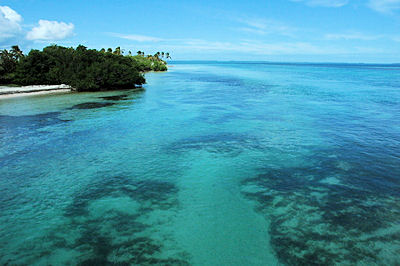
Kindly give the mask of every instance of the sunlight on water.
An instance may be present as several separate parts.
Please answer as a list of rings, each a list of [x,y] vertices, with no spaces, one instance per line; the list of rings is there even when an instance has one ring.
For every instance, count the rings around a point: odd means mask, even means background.
[[[145,90],[51,95],[0,100],[0,265],[50,265],[63,264],[96,265],[118,264],[125,265],[336,265],[364,265],[379,264],[396,265],[400,259],[400,78],[397,68],[337,65],[281,65],[238,63],[178,63],[166,73],[148,73]]]

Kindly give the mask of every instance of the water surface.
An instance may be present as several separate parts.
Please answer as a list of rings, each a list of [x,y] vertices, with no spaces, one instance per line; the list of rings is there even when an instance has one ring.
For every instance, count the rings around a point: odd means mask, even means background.
[[[21,265],[77,264],[82,265],[120,264],[125,265],[337,265],[366,265],[377,264],[396,265],[400,258],[400,68],[396,66],[364,65],[229,63],[182,62],[174,64],[167,73],[148,73],[145,90],[51,95],[0,100],[0,264]]]

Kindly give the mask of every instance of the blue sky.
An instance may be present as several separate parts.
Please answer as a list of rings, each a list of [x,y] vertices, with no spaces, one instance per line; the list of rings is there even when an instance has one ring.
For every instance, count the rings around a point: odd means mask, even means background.
[[[2,0],[0,4],[0,48],[6,48],[13,44],[19,44],[24,51],[34,48],[41,48],[50,44],[73,46],[80,44],[96,49],[120,46],[126,50],[142,50],[149,54],[158,51],[170,52],[174,60],[240,60],[310,62],[376,62],[385,63],[400,62],[400,0],[253,0],[249,1],[203,0],[168,1],[114,0],[78,0],[59,1],[55,0]]]

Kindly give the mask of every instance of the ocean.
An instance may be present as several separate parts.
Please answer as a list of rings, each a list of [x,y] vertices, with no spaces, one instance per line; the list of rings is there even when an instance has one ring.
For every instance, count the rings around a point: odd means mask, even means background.
[[[168,72],[146,74],[147,83],[141,91],[115,91],[92,93],[72,93],[0,99],[0,265],[309,265],[398,265],[400,256],[400,66],[393,65],[333,64],[280,64],[256,62],[172,62]]]

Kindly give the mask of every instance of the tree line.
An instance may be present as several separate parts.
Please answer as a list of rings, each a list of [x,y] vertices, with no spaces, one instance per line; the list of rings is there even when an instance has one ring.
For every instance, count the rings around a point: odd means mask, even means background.
[[[172,59],[169,52],[157,52],[153,55],[148,55],[145,57],[150,58],[164,59],[165,56],[165,59]],[[125,51],[126,50],[119,48],[121,47],[118,47],[113,50],[112,48],[108,48],[107,50],[104,48],[100,49],[100,52],[105,53],[105,52],[110,53],[112,53],[118,55],[124,55]],[[145,54],[144,52],[139,50],[137,53],[138,56],[145,56]],[[132,52],[130,51],[128,51],[128,56],[132,56]]]
[[[150,71],[167,71],[166,63],[162,58],[170,59],[169,53],[158,52],[154,55],[147,55],[146,57],[142,51],[133,57],[131,51],[125,56],[123,50],[118,46],[114,51],[110,48],[106,50],[102,49],[99,51],[80,45],[76,48],[70,48],[54,45],[45,47],[43,50],[32,50],[25,56],[18,46],[12,46],[10,50],[3,49],[0,53],[0,84],[33,85],[44,85],[67,84],[80,91],[93,91],[115,89],[128,89],[145,83],[143,72]]]

